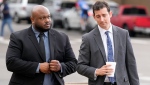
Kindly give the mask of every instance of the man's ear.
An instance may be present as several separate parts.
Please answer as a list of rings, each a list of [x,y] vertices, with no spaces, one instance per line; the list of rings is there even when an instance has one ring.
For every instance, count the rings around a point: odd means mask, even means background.
[[[111,11],[109,12],[110,18],[113,16],[113,12]]]
[[[95,14],[93,12],[93,17],[95,20]]]
[[[34,19],[31,15],[30,19],[33,25],[34,22]]]

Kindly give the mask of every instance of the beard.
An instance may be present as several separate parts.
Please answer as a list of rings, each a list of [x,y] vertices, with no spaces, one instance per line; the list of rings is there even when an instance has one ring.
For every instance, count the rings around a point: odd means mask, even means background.
[[[46,32],[50,30],[51,29],[51,25],[48,29],[47,27],[46,29],[41,26],[37,25],[39,24],[34,24],[34,27],[37,31],[42,32]]]

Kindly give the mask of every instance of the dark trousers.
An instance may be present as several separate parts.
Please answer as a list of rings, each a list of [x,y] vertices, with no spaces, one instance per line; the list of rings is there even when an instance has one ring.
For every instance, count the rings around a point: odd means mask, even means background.
[[[116,82],[113,84],[110,82],[104,82],[104,85],[117,85]]]

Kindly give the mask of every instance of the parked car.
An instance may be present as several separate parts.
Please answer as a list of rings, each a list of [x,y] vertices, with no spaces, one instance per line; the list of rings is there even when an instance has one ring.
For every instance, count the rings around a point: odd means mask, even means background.
[[[146,7],[142,6],[138,6],[126,5],[120,5],[122,6],[111,7],[112,11],[113,11],[113,15],[111,19],[111,23],[115,25],[128,30],[131,37],[132,35],[132,37],[136,36],[137,33],[141,33],[150,34],[150,17],[148,15]],[[93,18],[92,15],[88,20],[87,27],[86,25],[87,29],[89,29],[88,31],[92,30],[97,24]]]
[[[64,27],[66,30],[76,29],[80,29],[81,28],[80,17],[80,12],[82,11],[78,11],[77,8],[73,7],[72,9],[65,11],[65,12],[62,17],[64,19],[62,19]],[[90,9],[95,2],[90,0],[84,0],[87,1],[85,2],[89,5]],[[92,11],[88,11],[88,14],[91,14]]]
[[[42,0],[8,0],[9,5],[10,9],[10,13],[12,17],[16,23],[20,23],[21,20],[28,20],[26,21],[30,22],[30,18],[31,12],[32,9],[35,5],[40,4],[44,1]]]
[[[113,24],[120,27],[128,30],[130,34],[130,36],[136,36],[136,33],[143,33],[150,34],[150,16],[149,18],[147,10],[145,6],[138,6],[126,5],[122,5],[117,8],[118,13],[117,11],[115,15],[114,13],[114,15],[111,19],[112,24]]]
[[[45,0],[43,3],[43,5],[47,7],[50,11],[52,18],[54,22],[54,25],[58,25],[62,26],[62,17],[63,13],[72,8],[75,7],[76,0]]]

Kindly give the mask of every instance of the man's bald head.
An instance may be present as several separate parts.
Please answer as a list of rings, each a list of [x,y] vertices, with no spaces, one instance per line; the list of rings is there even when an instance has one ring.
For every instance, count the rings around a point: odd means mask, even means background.
[[[31,14],[31,19],[33,27],[37,30],[41,32],[43,32],[48,31],[51,27],[52,24],[51,19],[50,13],[48,9],[44,6],[40,5],[37,5],[33,7]]]
[[[35,6],[34,6],[31,13],[31,17],[33,17],[37,16],[37,15],[42,13],[46,11],[49,12],[50,15],[49,9],[48,11],[48,8],[44,7],[46,6],[41,5],[37,5]]]

